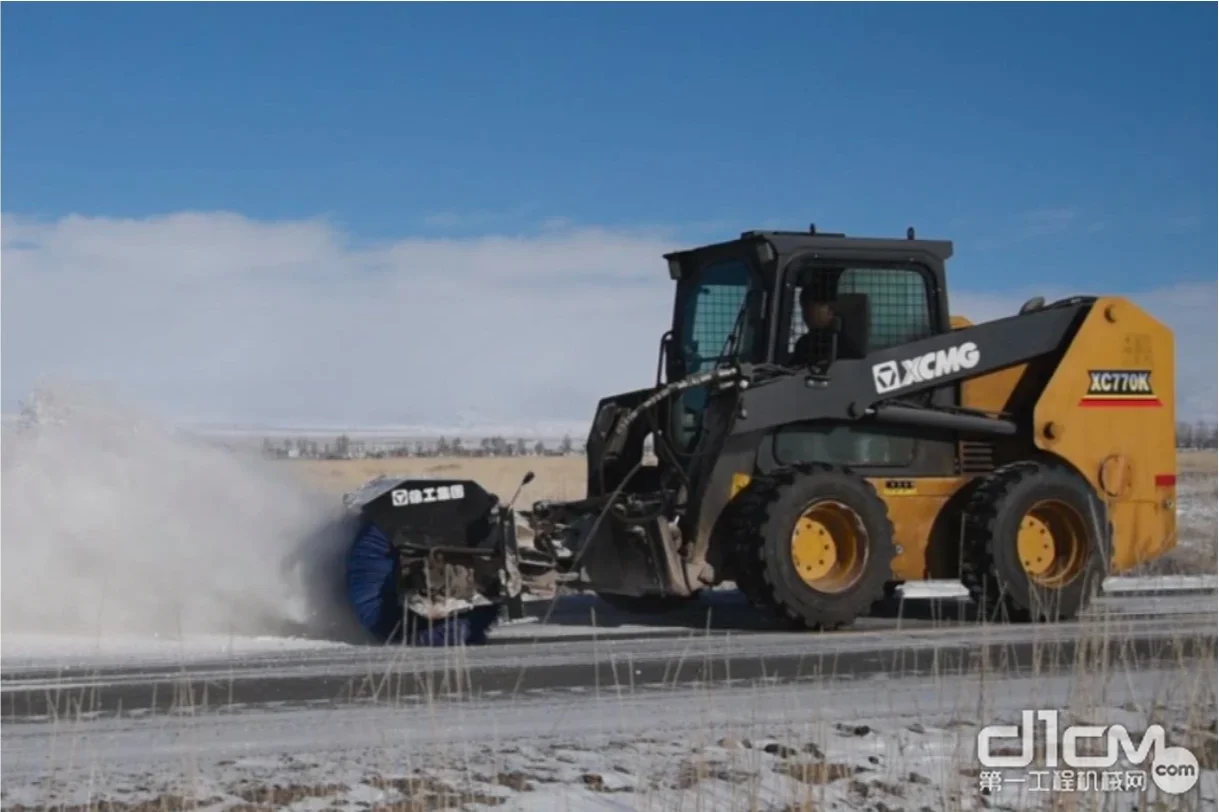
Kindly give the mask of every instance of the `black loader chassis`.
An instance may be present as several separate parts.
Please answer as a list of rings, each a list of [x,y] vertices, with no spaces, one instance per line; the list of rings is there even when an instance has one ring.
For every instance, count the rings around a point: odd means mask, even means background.
[[[641,390],[602,400],[588,440],[588,496],[571,502],[540,502],[519,514],[533,530],[529,542],[517,541],[517,513],[471,481],[405,480],[363,504],[363,514],[391,537],[402,555],[402,585],[409,594],[423,593],[439,607],[443,592],[464,601],[480,594],[493,601],[512,600],[542,580],[627,597],[689,596],[720,581],[735,580],[751,600],[805,626],[833,628],[882,598],[896,546],[884,503],[859,472],[818,464],[779,465],[771,451],[776,431],[794,424],[898,425],[911,436],[950,441],[963,437],[1011,437],[1029,430],[1016,415],[987,415],[902,401],[974,376],[1061,353],[1091,302],[1081,299],[905,344],[859,359],[840,359],[818,375],[806,369],[769,377],[750,365],[739,368],[729,382],[717,378],[703,417],[708,441],[678,465],[643,464],[643,439],[668,425],[669,402],[646,403],[658,390]],[[798,585],[782,550],[800,508],[815,500],[818,493],[837,493],[862,524],[865,564],[849,594],[819,595]],[[962,346],[971,352],[956,368],[932,368],[936,374],[916,381],[899,377],[912,358],[961,357]],[[898,369],[890,392],[879,392],[877,369]],[[633,410],[638,412],[628,430],[617,433],[618,421]]]

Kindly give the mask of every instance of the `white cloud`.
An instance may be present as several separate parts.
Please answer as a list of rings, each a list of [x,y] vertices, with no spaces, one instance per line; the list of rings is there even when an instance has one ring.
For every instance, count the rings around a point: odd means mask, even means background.
[[[537,236],[407,240],[362,247],[323,221],[259,223],[233,214],[185,214],[137,220],[69,217],[50,224],[6,217],[3,222],[3,381],[7,409],[46,374],[112,383],[121,395],[181,419],[365,422],[442,422],[456,412],[492,420],[584,417],[601,394],[648,384],[671,307],[670,284],[661,254],[674,244],[653,234],[586,228],[550,229]]]
[[[329,423],[447,423],[455,416],[483,422],[586,419],[601,395],[649,385],[654,373],[658,339],[669,323],[673,293],[661,255],[686,243],[660,231],[583,228],[556,220],[531,235],[408,239],[368,245],[320,220],[265,223],[226,213],[184,213],[136,220],[70,217],[46,224],[12,216],[3,219],[3,378],[5,409],[11,409],[44,374],[104,382],[137,404],[179,419]],[[1215,413],[1215,287],[1196,290],[1172,288],[1137,297],[1177,328],[1185,400],[1210,416]],[[971,317],[1012,313],[1024,296],[961,293],[953,297]]]

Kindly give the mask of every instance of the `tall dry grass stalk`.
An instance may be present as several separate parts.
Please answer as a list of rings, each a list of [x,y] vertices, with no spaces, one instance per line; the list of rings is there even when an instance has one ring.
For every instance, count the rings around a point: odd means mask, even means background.
[[[522,693],[491,698],[472,691],[470,651],[461,645],[440,652],[434,668],[419,674],[411,665],[417,651],[398,646],[386,657],[369,658],[368,672],[344,686],[326,715],[337,724],[344,714],[385,713],[385,726],[374,724],[364,747],[328,749],[325,726],[311,731],[310,750],[333,765],[353,756],[361,760],[357,771],[304,766],[285,752],[281,771],[235,775],[204,755],[218,730],[204,721],[220,713],[236,731],[257,721],[226,705],[222,684],[203,692],[186,670],[172,688],[181,702],[173,711],[139,723],[172,731],[181,755],[174,768],[137,779],[155,792],[142,801],[112,802],[114,786],[133,786],[131,775],[110,775],[96,748],[108,746],[104,738],[86,738],[96,715],[89,692],[81,691],[68,712],[49,723],[55,739],[44,803],[28,808],[67,809],[50,797],[54,786],[82,790],[82,780],[96,780],[95,791],[72,812],[174,812],[185,809],[350,809],[354,797],[376,812],[485,808],[657,810],[868,810],[958,812],[983,808],[1056,812],[1157,812],[1205,809],[1200,791],[1213,780],[1216,760],[1216,652],[1214,630],[1169,634],[1154,682],[1139,676],[1148,666],[1127,638],[1129,618],[1106,614],[1081,627],[1073,652],[1055,638],[1052,627],[1027,627],[1035,648],[1031,667],[1017,674],[995,624],[965,621],[977,641],[970,661],[953,669],[937,659],[929,670],[913,673],[896,660],[886,680],[841,681],[828,672],[813,673],[797,686],[724,681],[639,686],[622,649],[598,649],[597,661],[613,664],[611,680],[588,687],[583,700],[555,693],[550,700]],[[980,796],[974,742],[978,725],[1019,721],[1010,696],[1014,692],[1062,704],[1068,721],[1126,724],[1136,734],[1154,722],[1165,726],[1171,744],[1189,747],[1209,772],[1194,794],[1176,798],[1073,793]],[[724,638],[707,631],[674,641],[674,667],[697,637],[707,661]],[[496,722],[519,712],[536,716],[528,736],[498,731]],[[453,736],[450,725],[481,719],[474,735]],[[412,745],[395,745],[399,725],[411,725]],[[260,732],[251,726],[250,742],[257,746]]]

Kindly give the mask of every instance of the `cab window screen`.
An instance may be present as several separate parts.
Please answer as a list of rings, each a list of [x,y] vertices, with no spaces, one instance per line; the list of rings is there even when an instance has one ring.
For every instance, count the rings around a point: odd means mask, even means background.
[[[685,339],[683,348],[686,360],[685,370],[689,374],[715,368],[722,360],[720,354],[737,320],[750,285],[749,267],[740,261],[729,261],[705,268],[700,275],[697,286],[685,303]]]
[[[905,268],[848,268],[844,270],[817,269],[808,283],[812,288],[816,299],[831,300],[840,294],[859,293],[867,295],[870,321],[869,353],[932,335],[928,290],[925,277],[916,270]],[[797,288],[788,347],[790,353],[797,339],[807,331],[798,303],[802,288]]]
[[[681,304],[681,353],[683,373],[687,375],[712,369],[733,359],[720,357],[738,320],[753,282],[750,266],[741,260],[727,260],[702,267],[683,292],[685,297]],[[700,431],[702,412],[706,405],[708,394],[702,387],[684,391],[677,399],[672,430],[680,447],[689,448]],[[747,319],[743,324],[745,336],[738,342],[737,351],[748,357],[751,338]]]

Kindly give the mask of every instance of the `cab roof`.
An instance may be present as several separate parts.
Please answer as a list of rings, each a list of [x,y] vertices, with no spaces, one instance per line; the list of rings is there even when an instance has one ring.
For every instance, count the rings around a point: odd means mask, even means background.
[[[665,254],[664,259],[678,258],[698,252],[722,249],[745,242],[768,242],[779,255],[787,255],[812,251],[828,251],[875,252],[879,254],[901,253],[906,252],[928,254],[943,262],[953,256],[953,242],[944,240],[915,239],[914,230],[909,228],[905,238],[854,237],[839,233],[820,232],[811,227],[809,231],[751,230],[743,232],[738,239]]]

